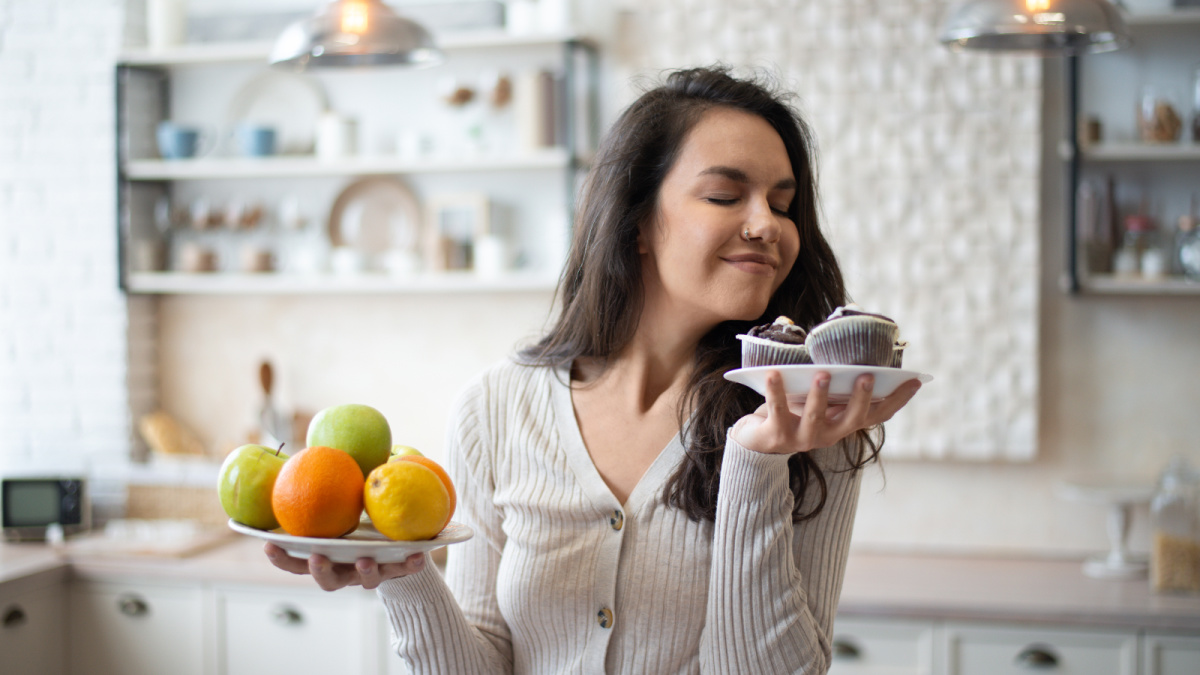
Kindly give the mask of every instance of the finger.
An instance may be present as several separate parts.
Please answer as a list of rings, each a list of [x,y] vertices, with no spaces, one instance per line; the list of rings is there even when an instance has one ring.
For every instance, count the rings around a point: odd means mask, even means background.
[[[374,559],[364,557],[356,560],[355,567],[361,584],[363,588],[368,590],[376,588],[382,581],[379,566]]]
[[[827,372],[822,371],[814,375],[813,381],[802,412],[802,418],[799,432],[802,439],[808,439],[803,445],[810,447],[817,447],[814,440],[819,438],[825,425],[831,375]]]
[[[872,410],[871,400],[873,392],[874,376],[870,374],[862,374],[856,378],[854,387],[848,401],[845,405],[843,412],[834,416],[834,423],[826,427],[825,434],[819,441],[821,447],[831,445],[854,432],[869,425],[868,417]]]
[[[783,416],[790,415],[790,409],[788,404],[786,392],[781,374],[777,371],[770,371],[766,378],[766,414],[769,419],[775,416]]]
[[[333,591],[356,582],[357,573],[353,565],[340,566],[333,563],[325,556],[318,554],[314,554],[308,558],[309,571],[320,588],[327,591]],[[347,566],[350,570],[347,575]]]
[[[389,563],[380,565],[380,574],[383,579],[387,579],[398,578],[415,574],[423,569],[426,564],[426,555],[422,553],[418,553],[410,556],[404,561],[397,563]]]
[[[899,386],[892,394],[873,406],[869,418],[869,427],[887,421],[913,398],[920,389],[922,385],[918,379],[912,379]]]
[[[303,559],[295,558],[287,554],[285,550],[275,544],[267,542],[264,546],[264,551],[269,561],[278,568],[294,574],[309,574],[308,562]]]

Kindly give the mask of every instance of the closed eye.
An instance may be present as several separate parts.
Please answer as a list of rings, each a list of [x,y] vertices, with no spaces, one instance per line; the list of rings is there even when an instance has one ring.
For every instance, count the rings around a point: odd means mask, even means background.
[[[718,205],[726,206],[735,204],[738,200],[734,198],[705,197],[705,201]]]

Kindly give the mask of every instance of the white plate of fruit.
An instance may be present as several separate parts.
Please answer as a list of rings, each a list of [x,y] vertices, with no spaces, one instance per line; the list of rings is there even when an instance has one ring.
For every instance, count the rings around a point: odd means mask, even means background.
[[[304,448],[290,457],[281,450],[252,444],[239,447],[226,458],[218,479],[218,494],[232,530],[277,544],[293,557],[306,558],[313,554],[324,555],[333,561],[351,563],[364,556],[380,563],[399,562],[416,553],[427,552],[472,538],[471,528],[451,520],[456,504],[455,488],[443,467],[409,446],[393,445],[389,424],[380,412],[366,405],[350,404],[330,407],[318,413],[309,425]]]
[[[401,562],[414,553],[429,552],[450,544],[466,541],[474,535],[469,526],[452,521],[433,539],[414,541],[397,541],[389,539],[368,522],[362,523],[355,531],[337,538],[299,537],[290,535],[280,530],[260,530],[239,523],[231,519],[229,525],[234,531],[276,544],[294,558],[307,558],[313,554],[320,554],[337,563],[352,563],[361,558],[370,558],[379,563]]]

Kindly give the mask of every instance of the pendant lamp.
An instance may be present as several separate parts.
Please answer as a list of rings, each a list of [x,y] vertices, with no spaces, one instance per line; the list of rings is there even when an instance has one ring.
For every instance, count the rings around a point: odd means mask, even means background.
[[[399,15],[380,0],[334,0],[313,16],[290,24],[276,40],[269,57],[270,65],[295,70],[332,67],[364,67],[390,65],[431,66],[442,62],[442,56],[428,31],[418,23]]]
[[[940,41],[952,49],[967,50],[1017,51],[1045,55],[1065,55],[1116,50],[1129,44],[1128,31],[1118,11],[1109,0],[967,0],[956,5],[951,11],[939,37]]]

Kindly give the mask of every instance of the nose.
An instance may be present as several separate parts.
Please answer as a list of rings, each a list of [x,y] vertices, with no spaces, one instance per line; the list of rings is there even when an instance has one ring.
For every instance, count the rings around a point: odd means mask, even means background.
[[[757,240],[770,244],[777,243],[781,235],[781,228],[778,218],[768,201],[764,198],[752,200],[743,231],[744,238],[748,241]]]

